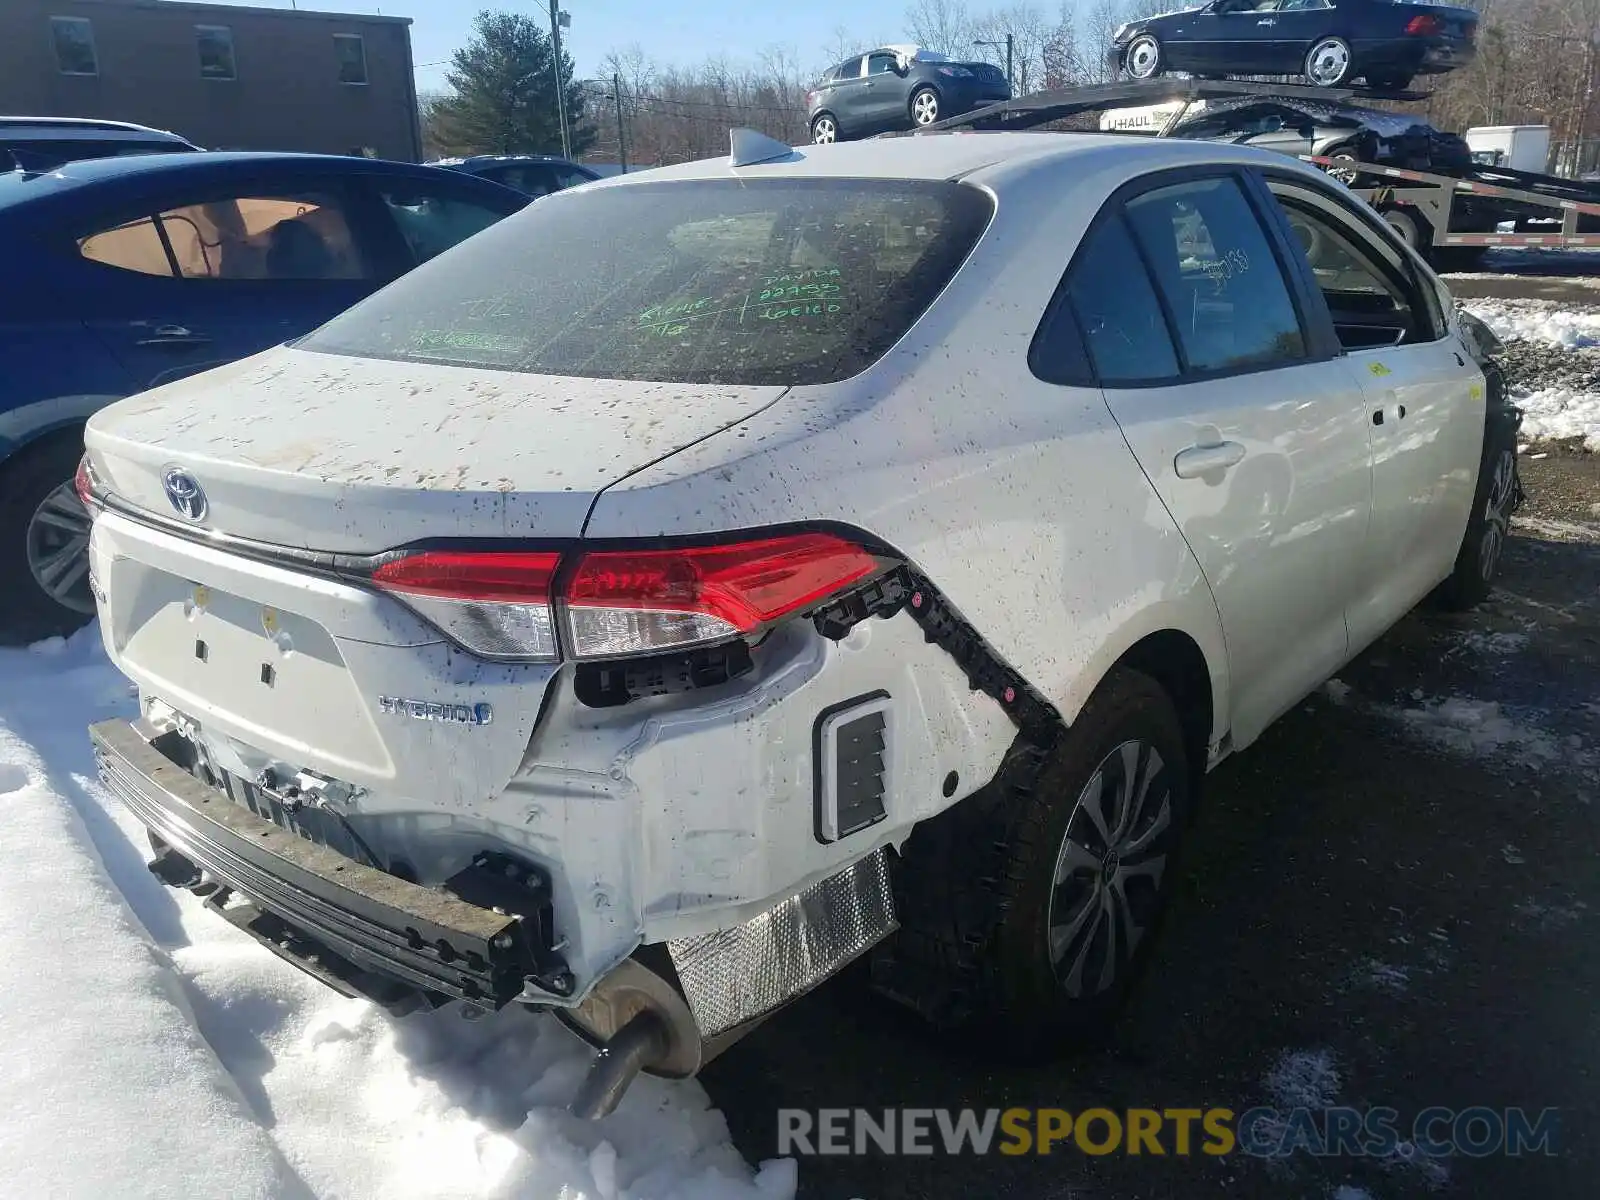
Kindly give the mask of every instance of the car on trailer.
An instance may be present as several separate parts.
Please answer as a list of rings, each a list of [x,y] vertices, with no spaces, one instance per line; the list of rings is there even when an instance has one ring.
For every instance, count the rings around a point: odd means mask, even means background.
[[[1341,163],[1328,171],[1342,182],[1355,185],[1362,177],[1355,164],[1370,163],[1424,171],[1449,171],[1470,169],[1473,157],[1464,138],[1437,129],[1422,118],[1340,102],[1321,103],[1302,99],[1246,97],[1234,100],[1206,101],[1202,110],[1185,117],[1167,131],[1167,136],[1246,144],[1295,156],[1314,155]]]
[[[739,130],[730,157],[622,176],[540,201],[288,346],[107,408],[91,418],[77,486],[93,514],[92,577],[107,654],[139,689],[138,717],[91,730],[103,779],[149,829],[157,873],[337,987],[389,1003],[549,1008],[605,1048],[574,1107],[602,1114],[636,1071],[689,1076],[769,1014],[865,954],[875,987],[938,1023],[1035,1055],[1103,1030],[1132,985],[1178,877],[1176,856],[1207,775],[1424,599],[1469,606],[1490,591],[1515,498],[1515,428],[1441,282],[1367,208],[1314,167],[1244,146],[1121,137],[933,136],[797,149]]]
[[[1011,97],[1011,88],[1003,70],[984,61],[955,62],[944,55],[913,45],[886,46],[848,59],[829,70],[807,94],[807,120],[812,142],[823,144],[890,130],[915,129]]]
[[[1125,23],[1115,30],[1108,56],[1115,67],[1135,79],[1152,79],[1171,70],[1206,76],[1247,75],[1302,75],[1315,86],[1341,87],[1363,77],[1372,88],[1395,90],[1407,88],[1416,76],[1452,71],[1474,60],[1479,14],[1468,8],[1393,0],[1214,0],[1203,6]]]

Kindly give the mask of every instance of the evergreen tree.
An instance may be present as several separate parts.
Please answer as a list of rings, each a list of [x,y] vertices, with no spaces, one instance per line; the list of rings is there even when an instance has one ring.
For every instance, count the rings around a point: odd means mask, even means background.
[[[440,147],[452,154],[562,153],[551,38],[534,18],[523,14],[483,10],[476,17],[470,43],[454,52],[446,79],[450,93],[432,103],[425,117]],[[572,58],[562,51],[561,74],[565,92],[572,153],[575,158],[594,143],[595,132],[584,119],[584,91],[574,83]]]

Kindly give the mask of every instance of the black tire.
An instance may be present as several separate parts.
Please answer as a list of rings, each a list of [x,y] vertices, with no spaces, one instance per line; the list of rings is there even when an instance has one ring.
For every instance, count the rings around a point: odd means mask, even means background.
[[[991,787],[917,828],[896,867],[897,908],[903,925],[889,956],[903,986],[895,993],[943,1025],[967,1025],[1002,1049],[1026,1057],[1085,1043],[1104,1034],[1145,963],[1177,873],[1174,854],[1190,813],[1190,765],[1178,716],[1165,690],[1141,672],[1118,669],[1107,678],[1069,730],[1025,772],[1026,786],[1007,781],[1008,771]],[[1141,747],[1134,779],[1147,769],[1151,780],[1140,818],[1130,821],[1125,845],[1136,848],[1125,861],[1108,851],[1091,870],[1088,864],[1099,851],[1082,832],[1095,826],[1085,789],[1098,775],[1103,787],[1117,787],[1124,774],[1123,747],[1131,742]],[[1070,926],[1069,916],[1094,910],[1057,961],[1052,954],[1052,911],[1059,935]],[[1124,953],[1128,925],[1108,943],[1108,928],[1120,914],[1141,932],[1131,953]],[[1083,864],[1058,885],[1058,870],[1076,860]],[[1152,882],[1146,873],[1158,856],[1164,867]],[[1109,956],[1115,965],[1109,976],[1101,973]],[[1065,844],[1071,831],[1075,845],[1070,858]]]
[[[1510,518],[1523,499],[1516,461],[1517,432],[1521,414],[1503,404],[1504,385],[1497,367],[1486,368],[1489,407],[1482,455],[1473,505],[1452,573],[1430,596],[1431,606],[1448,611],[1465,611],[1488,599],[1499,575]]]
[[[1432,227],[1412,209],[1403,207],[1392,207],[1382,210],[1381,214],[1384,220],[1405,243],[1427,259],[1431,251]]]
[[[1123,53],[1123,69],[1132,79],[1147,80],[1159,77],[1165,71],[1164,52],[1158,39],[1152,34],[1145,33],[1133,38]]]
[[[810,130],[813,144],[829,144],[840,140],[839,131],[837,120],[831,113],[823,112],[816,115],[811,121]]]
[[[55,434],[26,448],[0,466],[0,581],[0,645],[21,645],[47,637],[70,633],[89,622],[93,614],[64,607],[44,590],[29,564],[29,538],[36,514],[49,496],[64,484],[70,484],[83,451],[81,430],[73,430]]]
[[[913,127],[920,128],[934,123],[943,117],[942,102],[938,92],[935,88],[925,85],[914,90],[908,101],[908,115]]]

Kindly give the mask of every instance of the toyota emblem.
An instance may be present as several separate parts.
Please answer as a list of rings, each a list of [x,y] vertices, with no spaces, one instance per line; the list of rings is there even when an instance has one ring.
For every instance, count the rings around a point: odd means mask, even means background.
[[[204,520],[208,510],[207,499],[199,482],[187,470],[174,466],[165,469],[162,476],[162,484],[167,497],[173,508],[182,516],[193,521]]]

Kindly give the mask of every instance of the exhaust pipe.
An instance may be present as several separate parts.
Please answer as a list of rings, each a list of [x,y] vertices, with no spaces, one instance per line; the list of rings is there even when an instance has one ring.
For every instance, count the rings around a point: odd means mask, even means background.
[[[646,1010],[637,1014],[598,1052],[577,1094],[569,1106],[570,1115],[585,1120],[597,1120],[613,1113],[626,1090],[645,1067],[662,1060],[667,1055],[670,1039],[666,1026],[654,1012]]]
[[[712,1036],[703,1035],[678,982],[676,971],[661,947],[645,947],[604,976],[577,1008],[557,1010],[559,1018],[598,1051],[589,1071],[569,1107],[570,1114],[583,1119],[598,1119],[613,1112],[628,1088],[641,1072],[669,1079],[690,1078],[714,1058],[762,1023],[760,1018]]]

